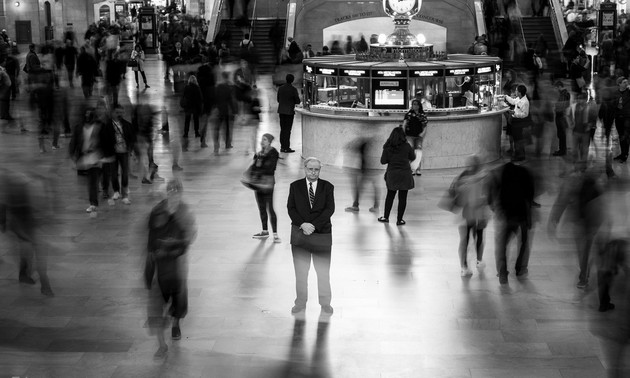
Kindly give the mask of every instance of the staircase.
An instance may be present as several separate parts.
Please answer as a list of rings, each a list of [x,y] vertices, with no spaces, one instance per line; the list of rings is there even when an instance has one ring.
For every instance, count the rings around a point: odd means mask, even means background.
[[[250,37],[256,49],[258,60],[257,73],[270,73],[274,71],[276,60],[273,44],[269,37],[269,32],[277,20],[270,18],[256,19],[253,24],[253,31]],[[228,46],[236,60],[240,52],[239,45],[243,38],[245,31],[238,25],[236,20],[222,19],[220,29],[225,25],[231,37]],[[286,28],[286,19],[279,19],[283,35]]]
[[[562,71],[560,58],[562,46],[558,46],[552,22],[550,17],[523,17],[521,21],[524,37],[527,45],[531,44],[535,45],[540,34],[543,34],[549,50],[546,58],[547,62],[547,72],[552,72],[557,73]]]

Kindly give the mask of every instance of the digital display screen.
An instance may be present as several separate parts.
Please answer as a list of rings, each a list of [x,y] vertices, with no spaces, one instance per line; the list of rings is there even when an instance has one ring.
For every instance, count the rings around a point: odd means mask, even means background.
[[[378,90],[375,90],[374,104],[377,105],[405,105],[404,96],[404,90],[396,89],[382,89]]]
[[[335,68],[329,68],[317,67],[317,74],[322,75],[329,75],[336,76],[337,74],[337,69]]]

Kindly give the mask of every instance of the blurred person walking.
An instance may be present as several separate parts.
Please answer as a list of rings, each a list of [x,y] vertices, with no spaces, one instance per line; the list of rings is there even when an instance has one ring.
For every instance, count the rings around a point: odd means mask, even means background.
[[[145,59],[145,54],[140,44],[136,44],[133,51],[132,51],[130,59],[136,62],[135,66],[132,67],[134,74],[136,84],[136,88],[139,88],[138,76],[138,72],[140,72],[142,76],[146,90],[151,87],[147,83],[146,75],[144,71]]]
[[[0,119],[9,121],[13,119],[10,114],[10,109],[11,93],[12,83],[9,75],[4,67],[5,62],[2,62],[2,65],[0,65]]]
[[[39,58],[35,50],[36,46],[32,42],[29,46],[29,51],[26,56],[25,64],[23,70],[27,75],[27,90],[29,90],[32,82],[31,72],[33,72],[41,67],[41,63]]]
[[[39,276],[41,286],[40,290],[43,295],[51,297],[55,295],[51,288],[47,272],[47,260],[48,254],[46,248],[41,247],[37,237],[38,220],[37,213],[37,208],[32,200],[31,191],[32,184],[27,176],[4,169],[0,169],[0,231],[5,232],[9,229],[18,239],[19,261],[19,283],[34,285],[36,281],[31,277],[34,266]]]
[[[590,142],[593,138],[595,133],[598,114],[597,105],[593,99],[589,99],[588,94],[585,89],[577,95],[574,113],[573,117],[574,121],[573,136],[573,158],[575,170],[585,171],[588,164],[588,154]]]
[[[467,159],[466,164],[467,168],[454,180],[449,189],[449,194],[457,208],[461,208],[462,212],[463,223],[459,227],[460,238],[459,253],[461,272],[461,277],[470,276],[474,273],[468,266],[467,253],[471,232],[476,248],[476,268],[480,271],[485,268],[485,262],[483,261],[484,241],[484,231],[487,225],[489,216],[488,195],[488,184],[486,175],[481,169],[481,163],[479,157],[473,155]]]
[[[215,78],[213,68],[207,61],[200,66],[196,75],[203,99],[203,103],[202,106],[204,118],[200,121],[201,123],[200,136],[201,148],[207,148],[207,133],[208,125],[211,119],[212,112],[215,107]]]
[[[495,172],[490,183],[490,194],[489,203],[496,216],[497,222],[496,244],[495,251],[496,266],[500,284],[508,284],[507,255],[507,247],[510,240],[513,235],[520,231],[520,241],[519,252],[515,266],[515,272],[517,277],[528,275],[528,265],[530,254],[530,246],[529,233],[532,226],[532,205],[534,197],[534,181],[532,175],[525,167],[509,162]]]
[[[290,140],[293,123],[295,112],[295,106],[300,104],[301,101],[297,90],[292,84],[295,78],[292,74],[287,74],[285,80],[285,84],[279,87],[277,92],[278,110],[280,125],[280,136],[281,152],[291,153],[296,151],[290,148]]]
[[[219,155],[220,142],[219,144],[221,126],[225,123],[225,146],[227,150],[233,148],[232,143],[231,128],[230,123],[234,116],[237,112],[232,85],[229,80],[229,72],[221,72],[222,80],[216,87],[216,92],[215,94],[217,110],[217,121],[214,130],[214,154]]]
[[[92,96],[93,92],[93,88],[96,81],[96,77],[98,72],[98,63],[92,54],[88,52],[85,46],[82,46],[77,60],[77,75],[81,75],[81,85],[84,97],[86,99]]]
[[[360,159],[359,168],[354,170],[351,180],[353,195],[353,204],[345,209],[346,212],[358,212],[360,195],[366,185],[373,186],[374,192],[374,199],[373,206],[368,210],[371,212],[378,212],[379,206],[380,191],[376,179],[376,171],[367,166],[367,152],[371,147],[373,143],[372,138],[366,137],[362,137],[350,143],[349,148],[352,153]]]
[[[552,156],[565,156],[567,152],[566,132],[569,128],[568,119],[570,115],[570,103],[571,97],[569,91],[564,88],[564,84],[561,80],[557,80],[554,84],[554,86],[558,91],[558,97],[554,105],[556,131],[559,145],[558,151],[553,152]]]
[[[76,47],[73,45],[71,40],[66,40],[66,44],[64,49],[63,60],[64,65],[66,69],[67,74],[70,88],[74,88],[74,84],[73,80],[74,76],[78,53]]]
[[[88,191],[90,205],[85,212],[96,214],[98,207],[98,193],[99,177],[101,173],[102,165],[102,159],[104,154],[102,145],[107,134],[104,130],[103,123],[97,116],[95,107],[88,107],[85,112],[82,123],[76,126],[70,143],[69,152],[72,159],[76,164],[77,169],[87,171],[88,177]]]
[[[397,225],[405,225],[406,223],[403,218],[407,202],[407,195],[409,190],[415,187],[410,164],[416,157],[414,150],[408,143],[404,131],[402,127],[397,127],[392,130],[389,137],[383,147],[383,151],[380,160],[381,164],[387,164],[385,179],[387,189],[387,193],[385,203],[384,215],[378,218],[378,222],[388,223],[390,214],[397,191],[398,197]]]
[[[415,99],[412,102],[412,107],[405,115],[403,123],[404,131],[409,143],[413,146],[416,158],[411,164],[412,174],[420,176],[421,172],[422,146],[422,142],[427,130],[427,119],[425,113],[419,100]]]
[[[275,172],[279,155],[278,151],[271,145],[274,139],[273,135],[266,133],[262,136],[260,144],[261,150],[254,155],[254,162],[251,168],[251,175],[256,178],[256,181],[265,183],[264,187],[258,187],[255,191],[255,196],[262,225],[262,231],[252,236],[254,239],[265,239],[269,237],[268,224],[268,215],[271,222],[271,226],[273,233],[273,240],[275,244],[281,242],[277,232],[277,217],[273,205],[273,199],[275,180]]]
[[[617,78],[618,91],[615,97],[615,124],[619,137],[621,153],[617,157],[613,158],[621,163],[625,163],[628,157],[630,146],[630,90],[628,87],[629,83],[627,78],[623,77]]]
[[[148,254],[145,269],[145,281],[147,288],[151,289],[155,274],[165,304],[171,301],[169,313],[173,318],[171,334],[173,340],[181,340],[180,320],[186,316],[188,309],[188,294],[187,287],[188,265],[187,253],[196,236],[197,232],[194,216],[182,198],[183,187],[181,183],[176,181],[168,181],[167,186],[167,198],[157,204],[151,211],[148,224],[149,232],[147,247]],[[165,345],[160,345],[160,349],[165,353]]]
[[[6,58],[5,65],[6,71],[11,81],[11,99],[14,101],[19,93],[19,74],[20,70],[19,61],[17,57],[17,48],[13,48],[11,52]]]
[[[124,114],[124,108],[120,105],[115,105],[113,115],[111,122],[111,126],[113,130],[115,141],[114,149],[115,155],[115,159],[111,167],[111,175],[112,187],[114,192],[112,197],[113,201],[122,198],[122,203],[126,205],[130,205],[128,184],[129,168],[129,158],[130,152],[134,150],[136,142],[136,136],[131,123],[123,118]],[[119,167],[120,169],[120,181],[119,178]]]
[[[332,236],[331,217],[335,211],[334,194],[334,187],[330,182],[320,179],[321,163],[317,158],[310,157],[304,160],[305,178],[294,181],[290,186],[287,208],[291,221],[291,245],[296,281],[296,298],[291,313],[296,314],[305,311],[308,295],[308,274],[312,260],[317,275],[319,302],[323,315],[332,315],[334,310],[331,304],[330,268],[331,258]]]
[[[185,120],[182,146],[184,151],[188,151],[188,136],[191,118],[192,117],[194,124],[195,139],[201,136],[199,132],[199,118],[203,109],[203,96],[196,77],[195,75],[190,75],[188,82],[184,90],[180,101],[180,105],[185,113]]]
[[[122,80],[122,75],[125,68],[122,61],[119,59],[118,52],[115,52],[110,59],[106,61],[105,77],[107,86],[106,85],[106,89],[109,101],[112,107],[118,105],[119,90],[120,84]]]

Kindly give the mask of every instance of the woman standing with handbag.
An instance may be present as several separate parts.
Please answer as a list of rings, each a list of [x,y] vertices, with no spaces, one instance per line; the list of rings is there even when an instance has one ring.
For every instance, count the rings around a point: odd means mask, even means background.
[[[254,158],[254,162],[251,168],[251,176],[252,180],[261,184],[255,191],[255,195],[259,210],[262,226],[262,231],[252,236],[254,239],[266,239],[269,237],[268,226],[268,213],[270,217],[274,243],[282,242],[277,233],[277,217],[273,207],[273,192],[275,181],[275,171],[279,157],[279,153],[275,148],[271,146],[274,136],[268,133],[262,135],[261,144],[261,151],[255,154]]]
[[[131,54],[131,62],[136,62],[135,64],[131,63],[132,68],[134,72],[135,80],[136,84],[136,88],[139,88],[138,77],[138,72],[140,72],[142,76],[145,85],[145,89],[150,88],[147,82],[146,76],[144,70],[145,54],[140,44],[136,44]]]
[[[396,127],[392,131],[388,139],[383,147],[383,152],[380,160],[382,164],[387,164],[387,169],[385,174],[385,178],[387,190],[384,215],[378,218],[378,222],[388,223],[390,214],[397,191],[399,196],[397,219],[397,225],[403,225],[407,223],[402,219],[406,208],[407,196],[408,190],[413,189],[415,185],[411,171],[410,161],[415,160],[416,156],[414,150],[407,142],[405,133],[402,127]]]
[[[414,99],[412,102],[412,107],[405,115],[403,123],[403,127],[408,141],[413,147],[416,154],[416,158],[412,163],[412,175],[421,175],[422,143],[424,137],[426,133],[427,120],[422,106],[420,100]]]

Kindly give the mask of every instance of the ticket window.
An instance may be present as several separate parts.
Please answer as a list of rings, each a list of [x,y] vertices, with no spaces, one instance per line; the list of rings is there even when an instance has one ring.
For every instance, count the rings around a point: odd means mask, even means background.
[[[324,105],[337,106],[339,105],[338,92],[338,87],[337,85],[338,81],[337,77],[331,76],[317,75],[317,104]]]
[[[398,79],[392,78],[390,79],[377,79],[373,80],[372,87],[373,109],[408,109],[407,83],[407,79]]]
[[[473,79],[474,75],[460,75],[456,76],[445,77],[445,93],[444,95],[446,108],[467,107],[474,107],[478,106],[478,89]]]
[[[432,77],[430,78],[414,78],[410,79],[409,96],[410,102],[415,98],[420,98],[422,103],[423,109],[440,108],[444,106],[438,99],[438,94],[444,94],[444,81],[443,77]]]
[[[341,107],[360,108],[368,108],[370,99],[369,91],[370,79],[367,77],[362,78],[358,77],[339,77],[339,104]]]
[[[475,86],[477,90],[476,97],[476,102],[482,107],[491,107],[494,96],[499,93],[497,93],[497,89],[496,82],[495,73],[488,73],[486,74],[478,74],[475,78]]]

